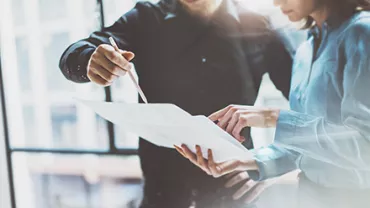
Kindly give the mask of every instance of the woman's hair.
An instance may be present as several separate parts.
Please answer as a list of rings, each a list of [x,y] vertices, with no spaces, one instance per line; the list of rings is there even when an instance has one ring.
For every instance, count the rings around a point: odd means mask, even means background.
[[[324,1],[330,5],[330,6],[335,8],[336,12],[338,12],[344,15],[348,15],[349,13],[350,12],[365,11],[363,10],[370,11],[370,0],[318,0],[320,1]],[[311,28],[314,24],[314,21],[312,17],[307,17],[304,24],[303,29]]]

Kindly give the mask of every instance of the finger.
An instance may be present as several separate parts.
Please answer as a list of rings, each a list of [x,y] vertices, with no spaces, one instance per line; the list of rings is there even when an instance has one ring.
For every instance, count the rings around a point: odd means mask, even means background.
[[[120,50],[121,54],[125,57],[127,61],[131,61],[135,56],[136,55],[132,52],[128,51],[124,51]]]
[[[262,194],[266,187],[265,186],[263,183],[258,183],[250,193],[245,199],[246,200],[244,200],[246,204],[250,204],[252,203]]]
[[[175,145],[174,144],[175,149],[184,157],[187,158],[185,154],[181,148]]]
[[[241,172],[234,172],[230,173],[226,175],[225,176],[226,179],[230,179],[240,173]]]
[[[218,124],[217,124],[220,128],[225,129],[229,122],[236,112],[237,111],[236,108],[230,108],[226,114],[220,119],[219,120]],[[240,115],[236,115],[234,116],[238,116]]]
[[[208,118],[213,121],[216,121],[223,117],[228,111],[231,107],[232,106],[228,106],[228,107],[222,109],[210,115]]]
[[[221,176],[221,175],[225,175],[239,170],[239,165],[241,164],[240,161],[235,160],[233,161],[229,161],[222,163],[218,164],[217,167],[218,174]]]
[[[119,76],[124,76],[126,74],[126,70],[116,65],[103,55],[95,59],[94,60],[95,63],[101,66],[108,71],[113,74]]]
[[[90,68],[90,70],[94,73],[98,75],[105,80],[111,83],[118,78],[118,76],[113,74],[106,70],[101,66],[95,63],[91,63]]]
[[[232,130],[233,131],[235,127],[238,122],[239,116],[241,116],[237,113],[235,113],[232,117],[228,124],[227,125],[226,131],[230,134],[232,134]]]
[[[219,177],[219,172],[220,172],[217,167],[216,163],[214,161],[212,150],[208,149],[208,165],[211,175],[215,177]]]
[[[99,75],[95,74],[94,73],[89,71],[89,73],[87,75],[91,82],[92,81],[94,83],[95,83],[102,86],[108,86],[112,84],[101,77]]]
[[[197,162],[199,167],[203,169],[207,174],[211,174],[209,169],[208,166],[208,165],[203,156],[201,149],[199,145],[196,145],[196,146]]]
[[[125,71],[131,70],[131,66],[130,64],[122,54],[114,49],[112,46],[108,45],[103,45],[98,47],[98,52],[104,54],[105,57],[111,62],[122,69],[127,70]]]
[[[197,158],[195,154],[193,153],[192,152],[186,145],[181,145],[181,147],[184,153],[189,160],[193,163],[197,165],[198,165],[197,162]]]
[[[254,188],[257,184],[258,183],[252,180],[250,180],[248,181],[233,195],[233,199],[236,200],[240,199],[242,197],[248,192]]]
[[[243,181],[248,179],[249,177],[247,173],[245,172],[240,172],[230,179],[229,179],[225,185],[226,188],[230,188]]]
[[[240,142],[244,142],[245,141],[245,137],[241,135],[242,130],[246,127],[246,118],[244,117],[240,117],[232,132],[232,136]]]

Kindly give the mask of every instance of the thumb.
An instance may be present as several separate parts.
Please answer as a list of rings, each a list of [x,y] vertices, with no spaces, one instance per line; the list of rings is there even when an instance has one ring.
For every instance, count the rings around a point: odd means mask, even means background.
[[[128,60],[126,61],[131,61],[135,56],[136,55],[132,52],[128,51],[121,51],[121,54]]]

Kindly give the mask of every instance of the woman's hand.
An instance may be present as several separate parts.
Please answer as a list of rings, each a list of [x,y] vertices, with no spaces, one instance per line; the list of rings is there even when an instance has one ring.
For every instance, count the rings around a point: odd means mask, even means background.
[[[226,131],[230,134],[240,142],[242,142],[246,139],[240,135],[241,131],[246,127],[257,127],[264,128],[275,127],[276,125],[280,110],[276,109],[266,108],[251,106],[231,105],[223,109],[210,115],[209,118],[213,121],[218,121],[217,125]]]
[[[256,162],[253,160],[239,161],[241,160],[233,160],[220,163],[216,163],[213,158],[212,150],[208,150],[208,161],[203,157],[202,152],[200,146],[196,145],[196,154],[192,153],[190,149],[185,145],[180,146],[182,147],[175,146],[176,150],[186,158],[190,160],[194,164],[196,165],[208,174],[216,178],[220,177],[227,174],[237,171],[254,170],[258,169]]]

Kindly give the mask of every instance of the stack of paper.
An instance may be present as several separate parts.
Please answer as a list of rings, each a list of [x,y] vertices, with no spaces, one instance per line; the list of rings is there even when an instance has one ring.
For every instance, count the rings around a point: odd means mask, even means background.
[[[78,100],[92,109],[102,117],[121,127],[126,131],[131,132],[156,145],[168,148],[174,148],[174,145],[186,144],[195,153],[195,145],[200,145],[203,151],[204,158],[207,158],[207,149],[212,149],[214,156],[215,162],[221,162],[233,159],[246,159],[251,158],[251,153],[234,138],[216,125],[205,116],[192,116],[188,113],[180,108],[172,104],[133,104],[95,101]]]

